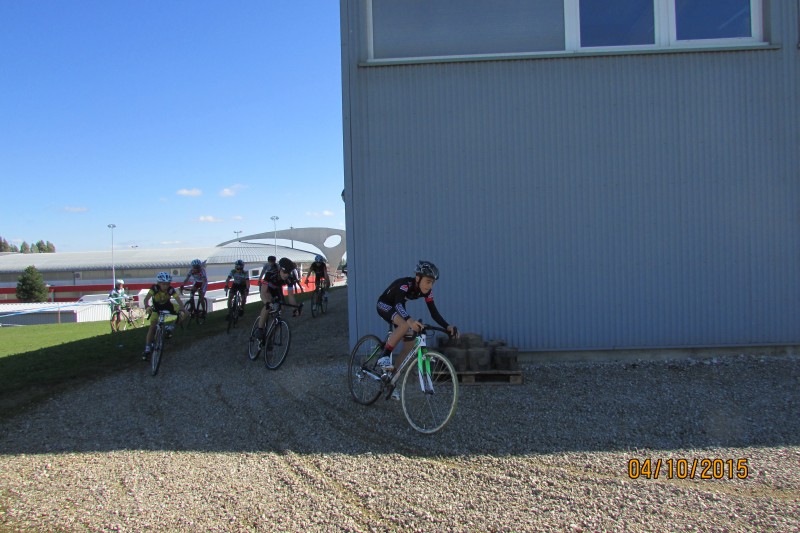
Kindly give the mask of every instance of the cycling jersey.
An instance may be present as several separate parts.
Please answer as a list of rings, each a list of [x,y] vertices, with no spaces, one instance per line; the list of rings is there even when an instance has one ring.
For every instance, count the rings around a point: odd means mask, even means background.
[[[125,289],[118,289],[114,288],[109,295],[110,304],[112,309],[116,308],[123,304],[128,298]]]
[[[234,268],[230,272],[227,278],[228,279],[232,280],[234,285],[243,285],[247,284],[249,280],[249,276],[247,271],[243,269],[242,270],[238,270]]]
[[[309,274],[314,273],[317,279],[327,278],[327,266],[324,262],[320,262],[314,261],[309,267]]]
[[[293,286],[299,282],[298,278],[292,273],[290,273],[286,280],[281,277],[280,273],[277,269],[274,271],[268,272],[264,278],[266,283],[267,289],[272,297],[282,299],[283,295],[282,286]]]
[[[410,316],[406,310],[404,305],[407,300],[414,300],[423,297],[426,303],[432,318],[443,328],[447,328],[448,324],[440,314],[435,306],[432,289],[426,294],[421,293],[416,283],[416,277],[408,277],[395,280],[381,295],[378,300],[377,306],[379,315],[391,324],[395,313],[405,320]]]
[[[164,310],[168,310],[175,314],[176,312],[173,305],[170,300],[175,297],[176,291],[170,284],[168,290],[162,290],[158,284],[154,284],[149,290],[145,299],[152,302],[153,308],[157,311]]]
[[[208,280],[205,268],[201,267],[199,271],[191,270],[187,276],[186,281],[191,280],[195,289],[200,289],[203,293],[207,288]]]

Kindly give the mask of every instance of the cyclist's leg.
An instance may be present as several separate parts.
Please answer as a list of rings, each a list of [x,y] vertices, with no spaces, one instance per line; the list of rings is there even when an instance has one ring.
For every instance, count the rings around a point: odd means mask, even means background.
[[[262,308],[259,316],[258,327],[262,330],[264,329],[268,312],[268,308],[270,303],[272,299],[272,296],[266,283],[264,283],[260,289],[260,296],[263,303],[264,304]]]
[[[392,323],[394,328],[387,341],[387,350],[390,348],[395,348],[397,345],[403,338],[409,330],[406,321],[399,314],[394,313],[392,317]],[[414,343],[408,343],[404,342],[400,351],[400,357],[396,359],[397,363],[401,362],[406,355],[409,349],[407,344],[411,344],[412,347]]]
[[[150,325],[147,332],[146,337],[146,344],[145,351],[147,352],[149,347],[152,345],[153,340],[157,326],[158,318],[158,311],[154,308],[150,318]]]

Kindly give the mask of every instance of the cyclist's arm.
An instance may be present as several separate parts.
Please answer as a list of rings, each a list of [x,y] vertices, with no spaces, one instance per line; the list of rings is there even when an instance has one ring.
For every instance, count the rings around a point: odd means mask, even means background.
[[[449,325],[446,321],[441,315],[435,305],[433,299],[426,299],[427,306],[432,318],[443,328],[448,329]]]

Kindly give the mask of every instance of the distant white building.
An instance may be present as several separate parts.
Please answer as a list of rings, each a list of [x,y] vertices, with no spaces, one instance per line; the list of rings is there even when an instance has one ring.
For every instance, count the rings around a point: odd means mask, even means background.
[[[191,261],[196,258],[206,262],[206,270],[211,282],[210,288],[220,288],[237,259],[243,259],[252,280],[258,277],[269,256],[286,257],[297,263],[301,272],[305,272],[318,253],[279,245],[268,242],[252,242],[242,239],[216,246],[175,249],[115,249],[113,259],[113,276],[111,250],[88,252],[65,252],[34,254],[0,254],[0,300],[14,300],[18,278],[29,265],[35,266],[51,289],[51,298],[63,301],[73,301],[86,294],[108,293],[112,288],[114,278],[123,279],[128,290],[134,293],[153,284],[156,274],[161,271],[170,272],[175,283],[183,281],[189,271]],[[279,232],[279,238],[291,239],[293,235],[325,228],[300,228]],[[343,232],[339,230],[326,230],[338,234]],[[337,263],[328,267],[336,270]]]

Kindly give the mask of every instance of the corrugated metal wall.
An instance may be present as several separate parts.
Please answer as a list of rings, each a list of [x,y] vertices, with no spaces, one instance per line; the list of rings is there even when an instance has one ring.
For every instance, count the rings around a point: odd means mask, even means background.
[[[448,320],[488,338],[503,338],[524,350],[686,347],[799,343],[800,260],[798,206],[800,195],[800,54],[797,48],[797,3],[774,2],[768,25],[776,49],[441,63],[389,66],[359,66],[362,14],[357,1],[342,0],[345,160],[351,338],[385,329],[374,310],[376,297],[394,278],[412,273],[417,258],[434,260],[444,274],[435,289],[438,306]],[[423,302],[410,304],[411,315],[427,317]]]

